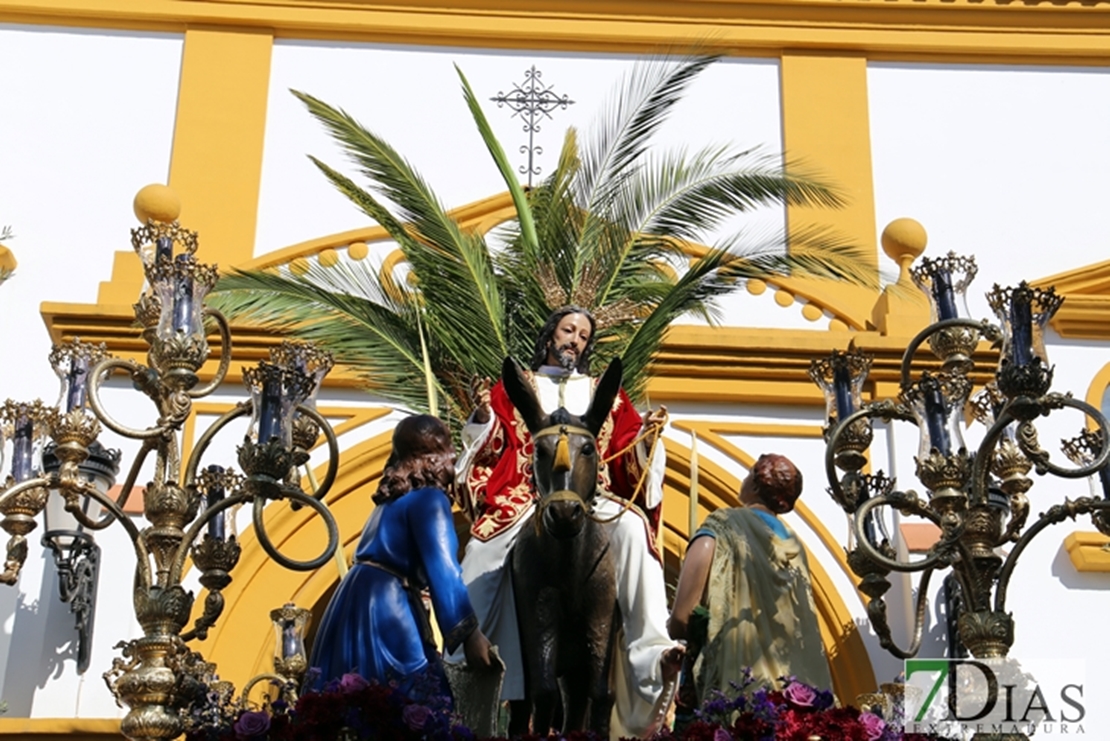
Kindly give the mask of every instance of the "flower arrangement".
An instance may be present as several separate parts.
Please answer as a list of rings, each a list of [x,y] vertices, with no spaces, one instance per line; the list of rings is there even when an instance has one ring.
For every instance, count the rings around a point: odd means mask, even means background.
[[[278,701],[260,709],[241,708],[232,713],[208,714],[208,718],[222,718],[212,723],[198,720],[190,724],[187,741],[437,741],[480,741],[452,712],[450,698],[420,689],[420,682],[406,694],[395,685],[369,682],[354,673],[328,683],[322,691],[303,694],[294,705]],[[694,720],[680,729],[660,731],[654,741],[879,741],[923,741],[936,737],[903,733],[876,715],[856,708],[836,706],[832,694],[785,677],[782,690],[751,689],[750,674],[740,684],[732,684],[729,692],[717,692],[696,711]],[[561,741],[608,741],[591,732],[574,732],[551,738]],[[520,741],[542,741],[543,737],[530,735]],[[485,741],[508,741],[500,737]]]

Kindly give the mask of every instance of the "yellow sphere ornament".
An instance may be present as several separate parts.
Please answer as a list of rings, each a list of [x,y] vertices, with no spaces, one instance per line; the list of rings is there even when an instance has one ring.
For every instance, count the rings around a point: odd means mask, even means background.
[[[139,190],[133,201],[133,210],[139,221],[144,224],[151,220],[162,223],[171,223],[177,220],[181,211],[181,202],[175,192],[166,185],[158,184],[150,184]]]
[[[348,256],[353,260],[361,260],[367,257],[369,250],[368,245],[363,242],[355,242],[348,246]]]
[[[4,245],[0,244],[0,273],[11,273],[15,271],[18,263],[12,251]]]
[[[310,263],[306,258],[298,257],[289,264],[289,268],[292,273],[298,276],[302,276],[308,273],[310,267]]]
[[[321,266],[327,268],[335,266],[339,261],[339,256],[336,250],[330,248],[322,251],[318,254],[318,261]]]
[[[898,218],[888,224],[881,235],[881,242],[884,252],[893,260],[901,264],[903,259],[909,257],[911,261],[921,255],[925,250],[927,242],[927,233],[923,226],[917,221],[911,218]]]

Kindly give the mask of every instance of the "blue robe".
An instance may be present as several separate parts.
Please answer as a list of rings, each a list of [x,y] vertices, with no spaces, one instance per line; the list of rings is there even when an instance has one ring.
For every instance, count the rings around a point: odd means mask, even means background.
[[[312,687],[316,689],[350,671],[383,683],[393,681],[409,695],[429,690],[449,696],[441,662],[418,590],[429,587],[434,612],[447,650],[454,651],[478,624],[468,597],[457,558],[458,545],[449,500],[442,490],[434,488],[415,489],[392,501],[378,505],[365,526],[355,557],[355,564],[341,582],[324,613],[314,644],[310,666],[321,670]],[[429,676],[436,688],[416,681]]]

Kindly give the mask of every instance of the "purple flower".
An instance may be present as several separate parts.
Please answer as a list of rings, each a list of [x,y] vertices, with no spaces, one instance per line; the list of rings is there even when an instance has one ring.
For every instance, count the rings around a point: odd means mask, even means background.
[[[365,679],[356,673],[346,673],[340,678],[339,689],[342,693],[347,694],[354,693],[362,690],[369,686],[369,682]]]
[[[238,739],[248,739],[262,736],[270,729],[270,718],[267,712],[261,711],[246,711],[241,714],[239,718],[235,723],[233,729]]]
[[[415,704],[409,704],[404,707],[402,711],[402,719],[409,728],[415,731],[423,730],[433,713],[429,708],[423,705]]]
[[[817,697],[817,692],[812,688],[804,684],[797,682],[793,682],[786,687],[783,694],[788,701],[799,707],[812,707]]]
[[[717,728],[714,732],[713,741],[732,741],[732,737],[730,733],[726,730],[722,728]]]
[[[858,718],[866,733],[868,741],[879,741],[882,737],[887,724],[878,716],[869,712],[862,712]]]

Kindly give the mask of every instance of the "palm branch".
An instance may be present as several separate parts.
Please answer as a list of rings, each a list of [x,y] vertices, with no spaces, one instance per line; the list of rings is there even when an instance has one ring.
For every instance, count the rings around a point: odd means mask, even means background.
[[[312,160],[333,185],[394,239],[415,279],[403,286],[361,262],[311,268],[301,276],[286,270],[236,273],[220,281],[213,298],[225,312],[319,343],[361,376],[367,388],[404,407],[430,410],[457,424],[467,414],[473,377],[495,377],[505,354],[527,359],[537,333],[551,310],[563,303],[580,303],[604,319],[598,331],[598,360],[624,356],[626,386],[635,399],[643,390],[650,361],[675,319],[692,312],[715,320],[714,300],[743,284],[739,279],[791,274],[866,282],[868,272],[857,251],[822,232],[792,234],[789,253],[782,235],[754,240],[746,234],[727,235],[689,268],[686,245],[706,241],[728,217],[771,204],[840,205],[836,190],[818,178],[785,171],[779,160],[763,153],[715,146],[692,153],[653,150],[652,137],[693,80],[715,60],[714,56],[638,64],[617,89],[597,127],[583,137],[568,129],[555,170],[527,194],[519,184],[465,77],[458,71],[465,98],[481,135],[512,196],[518,217],[495,232],[503,243],[495,250],[484,236],[461,229],[448,214],[430,186],[398,152],[348,114],[302,92],[293,92],[345,151],[369,184],[368,190],[316,158]],[[425,380],[429,364],[435,371],[435,382]]]

